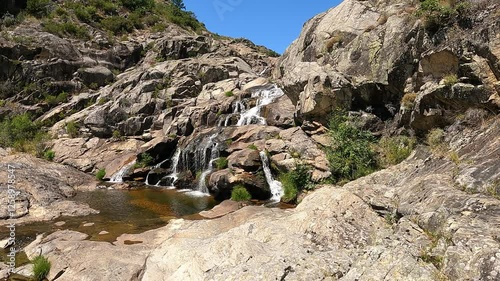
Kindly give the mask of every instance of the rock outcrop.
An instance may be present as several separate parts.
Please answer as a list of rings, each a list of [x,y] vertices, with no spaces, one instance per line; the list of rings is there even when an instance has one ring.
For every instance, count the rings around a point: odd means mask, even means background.
[[[500,220],[500,202],[490,188],[498,189],[499,141],[500,120],[496,118],[481,128],[465,128],[466,136],[457,134],[449,139],[460,155],[460,164],[432,154],[424,146],[417,149],[409,159],[400,164],[339,187],[326,185],[308,195],[295,209],[284,210],[250,206],[217,219],[200,221],[173,220],[166,227],[135,236],[132,240],[144,243],[126,247],[122,242],[129,236],[120,237],[108,254],[109,245],[101,242],[80,241],[84,238],[66,240],[81,234],[60,232],[38,240],[28,247],[28,255],[35,255],[40,247],[53,263],[53,274],[68,268],[59,280],[92,279],[96,271],[103,274],[99,278],[117,278],[121,280],[252,280],[256,278],[298,280],[442,280],[446,278],[453,280],[497,280],[500,266]],[[133,261],[121,262],[124,268],[117,272],[104,270],[114,253],[132,253],[136,253]],[[478,194],[472,194],[458,184],[462,171],[469,171],[464,184],[476,186]],[[82,265],[81,255],[67,257],[69,249],[78,248],[85,253],[86,260],[103,260]],[[497,168],[480,170],[486,164]]]
[[[387,2],[348,0],[306,22],[299,38],[289,47],[280,60],[273,75],[280,80],[284,90],[296,106],[296,114],[299,119],[326,122],[324,117],[337,107],[370,112],[385,120],[389,118],[403,116],[401,126],[407,126],[423,133],[434,127],[449,125],[452,116],[468,108],[487,108],[498,113],[499,91],[494,89],[499,80],[499,39],[495,30],[500,24],[498,20],[498,4],[486,1],[475,1],[480,3],[471,3],[467,11],[454,11],[460,14],[459,21],[468,21],[469,25],[458,24],[441,28],[437,33],[426,28],[426,19],[412,16],[416,10],[416,1],[391,1]],[[416,101],[409,103],[401,100],[405,94],[416,94]]]
[[[11,218],[8,208],[9,193],[7,183],[3,185],[0,200],[2,204],[0,214],[1,219],[0,224],[7,224],[12,221],[19,223],[42,220],[51,220],[60,216],[82,216],[98,212],[90,208],[88,205],[71,201],[71,197],[75,196],[77,191],[83,191],[94,190],[98,184],[93,177],[89,175],[67,166],[42,160],[29,155],[10,155],[2,149],[2,159],[0,162],[1,169],[0,174],[4,179],[12,178],[14,183],[10,185],[16,193],[15,216]]]

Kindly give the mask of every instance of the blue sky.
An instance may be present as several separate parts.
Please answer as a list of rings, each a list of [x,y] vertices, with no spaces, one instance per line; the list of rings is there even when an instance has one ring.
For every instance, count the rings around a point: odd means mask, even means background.
[[[299,36],[303,23],[314,16],[329,9],[339,4],[342,0],[223,0],[184,0],[187,10],[194,12],[198,19],[205,24],[210,31],[223,35],[234,37],[242,37],[247,38],[259,45],[263,45],[281,54],[290,44],[294,40]]]

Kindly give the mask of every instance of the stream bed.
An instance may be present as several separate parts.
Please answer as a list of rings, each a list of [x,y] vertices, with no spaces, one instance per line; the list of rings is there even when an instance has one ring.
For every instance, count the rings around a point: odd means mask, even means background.
[[[55,220],[16,225],[16,244],[22,248],[34,240],[38,234],[45,233],[49,234],[58,230],[63,230],[67,229],[81,232],[89,235],[88,239],[96,241],[104,241],[113,242],[119,236],[125,233],[134,234],[161,227],[166,225],[170,219],[177,218],[197,219],[202,218],[197,214],[201,211],[210,209],[219,203],[212,196],[198,196],[185,192],[160,188],[141,188],[132,190],[98,190],[79,193],[70,200],[86,203],[92,208],[100,211],[100,213],[86,216],[74,217],[60,217]],[[19,266],[28,262],[24,253],[20,252],[17,256],[16,262]],[[9,234],[8,228],[4,227],[0,229],[0,238],[6,238]],[[5,261],[7,251],[0,248],[0,262]]]

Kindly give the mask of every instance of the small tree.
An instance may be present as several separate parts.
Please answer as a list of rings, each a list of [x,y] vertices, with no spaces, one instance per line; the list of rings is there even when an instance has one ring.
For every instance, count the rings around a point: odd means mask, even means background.
[[[176,7],[181,10],[185,10],[186,8],[184,2],[183,4],[183,0],[172,0],[172,4]]]

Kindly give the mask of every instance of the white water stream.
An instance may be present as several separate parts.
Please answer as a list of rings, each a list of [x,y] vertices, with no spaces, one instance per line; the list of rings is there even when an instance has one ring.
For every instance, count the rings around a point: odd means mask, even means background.
[[[271,104],[275,99],[284,95],[283,91],[275,85],[271,87],[263,88],[253,93],[251,97],[256,99],[256,105],[248,110],[242,102],[238,101],[233,104],[233,112],[226,117],[223,122],[219,122],[218,126],[228,126],[231,118],[237,114],[241,114],[236,126],[241,126],[255,124],[266,125],[266,120],[261,115],[261,110],[263,106]],[[196,163],[192,163],[198,170],[202,170],[199,179],[197,190],[180,190],[180,191],[193,193],[195,195],[208,195],[209,191],[206,185],[206,179],[213,171],[214,162],[219,158],[218,143],[214,141],[218,134],[214,134],[209,137],[207,142],[200,149],[196,149],[194,159]],[[266,180],[271,190],[272,196],[270,200],[274,202],[278,202],[283,194],[283,189],[281,183],[273,178],[269,165],[269,161],[265,153],[261,150],[260,155]],[[172,158],[172,172],[167,176],[173,180],[171,182],[172,188],[178,178],[178,166],[181,161],[186,167],[189,156],[178,148]],[[155,166],[155,168],[159,168],[167,159]],[[149,172],[146,178],[146,184],[149,184]],[[208,151],[210,154],[210,158],[207,162]],[[159,186],[161,180],[155,185]]]
[[[110,178],[110,182],[113,183],[122,183],[123,181],[123,176],[135,165],[136,161],[135,160],[127,164],[118,171]]]
[[[240,118],[237,123],[237,126],[240,126],[254,124],[266,125],[266,119],[261,116],[261,110],[263,106],[267,105],[272,103],[275,99],[284,95],[283,91],[275,85],[271,88],[262,89],[253,93],[252,94],[252,98],[258,98],[255,106],[246,111],[241,114]]]
[[[281,182],[278,181],[273,178],[270,168],[269,163],[268,157],[264,151],[261,151],[259,154],[262,161],[263,168],[266,180],[269,185],[271,193],[271,196],[270,201],[277,202],[279,202],[284,193]]]

